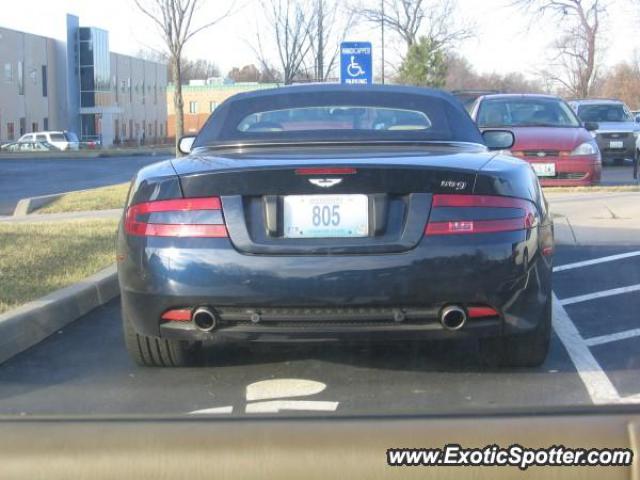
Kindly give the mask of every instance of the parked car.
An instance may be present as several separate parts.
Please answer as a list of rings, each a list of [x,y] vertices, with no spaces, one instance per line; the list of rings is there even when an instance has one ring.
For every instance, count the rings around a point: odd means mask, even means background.
[[[594,133],[601,152],[603,161],[622,165],[625,159],[634,160],[638,152],[637,141],[640,134],[640,125],[624,102],[617,100],[595,99],[577,100],[568,102],[583,122],[597,122],[599,126]]]
[[[144,167],[134,179],[118,232],[117,253],[125,342],[132,359],[145,366],[175,366],[191,364],[204,343],[228,340],[242,341],[331,340],[378,341],[428,339],[478,339],[485,359],[510,366],[540,365],[547,355],[551,328],[553,231],[551,218],[539,182],[527,163],[499,153],[513,145],[513,132],[502,130],[480,132],[458,100],[443,91],[402,86],[376,85],[358,87],[324,84],[278,88],[235,95],[217,108],[196,137],[182,138],[179,149],[190,155]],[[568,106],[566,115],[577,122]]]
[[[0,151],[7,152],[42,152],[47,151],[58,150],[54,146],[46,142],[28,141],[21,142],[15,142],[4,144],[0,147]]]
[[[75,133],[67,131],[46,131],[42,132],[36,132],[23,135],[18,141],[18,143],[35,142],[43,142],[52,145],[57,149],[62,151],[69,150],[78,150],[80,145],[79,140]]]
[[[599,183],[601,178],[601,159],[598,146],[589,130],[597,129],[597,124],[583,124],[566,102],[556,96],[532,94],[499,94],[481,96],[472,107],[471,115],[482,131],[507,128],[515,133],[515,141],[510,154],[528,161],[544,186],[594,185]]]

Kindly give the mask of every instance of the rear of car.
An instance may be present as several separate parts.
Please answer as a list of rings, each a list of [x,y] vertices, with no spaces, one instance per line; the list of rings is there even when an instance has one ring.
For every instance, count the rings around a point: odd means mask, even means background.
[[[63,132],[45,132],[49,139],[49,143],[50,143],[60,150],[64,151],[69,150],[78,151],[80,146],[79,140],[76,134],[72,132],[65,131]]]
[[[594,133],[604,162],[620,163],[627,159],[634,160],[638,152],[637,143],[640,132],[640,125],[623,102],[616,100],[578,100],[570,102],[572,107],[583,122],[597,123],[598,127]]]
[[[118,236],[118,265],[126,343],[133,358],[144,365],[185,365],[205,342],[331,340],[374,341],[478,338],[487,357],[511,365],[532,365],[544,361],[550,333],[552,225],[537,179],[525,162],[488,152],[479,133],[460,104],[444,93],[397,87],[305,86],[237,95],[218,108],[198,136],[190,156],[146,167],[134,179]]]
[[[482,131],[497,128],[507,128],[514,132],[516,140],[511,150],[511,154],[530,163],[543,186],[570,186],[593,185],[600,183],[602,164],[599,149],[592,136],[568,105],[562,99],[553,96],[526,94],[502,94],[484,96],[478,100],[472,112],[472,116]]]

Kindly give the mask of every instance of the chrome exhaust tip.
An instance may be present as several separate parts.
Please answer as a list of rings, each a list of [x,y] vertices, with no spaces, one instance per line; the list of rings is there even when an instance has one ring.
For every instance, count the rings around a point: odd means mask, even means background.
[[[216,328],[217,322],[216,316],[209,308],[205,307],[199,307],[192,313],[192,322],[197,329],[204,332],[209,332]]]
[[[461,329],[465,325],[467,318],[466,311],[462,307],[455,305],[451,305],[442,309],[440,316],[440,323],[445,329],[453,331]]]

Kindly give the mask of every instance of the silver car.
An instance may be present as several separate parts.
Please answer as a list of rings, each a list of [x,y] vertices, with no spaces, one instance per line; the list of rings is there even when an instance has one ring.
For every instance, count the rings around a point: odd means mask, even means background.
[[[593,133],[600,149],[603,163],[610,162],[621,165],[626,159],[634,160],[638,154],[639,148],[640,123],[638,123],[627,106],[621,100],[597,99],[575,100],[569,103],[583,123],[597,123],[598,127]]]

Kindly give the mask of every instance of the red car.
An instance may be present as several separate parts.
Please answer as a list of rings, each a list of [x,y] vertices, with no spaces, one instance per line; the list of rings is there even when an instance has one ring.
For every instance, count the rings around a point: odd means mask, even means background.
[[[512,130],[515,136],[515,142],[511,150],[512,155],[525,160],[531,164],[543,186],[563,186],[594,185],[600,182],[602,165],[600,152],[594,137],[590,132],[598,128],[598,124],[582,123],[567,103],[555,96],[532,94],[496,94],[482,96],[476,101],[471,110],[472,117],[482,131],[496,128]]]

